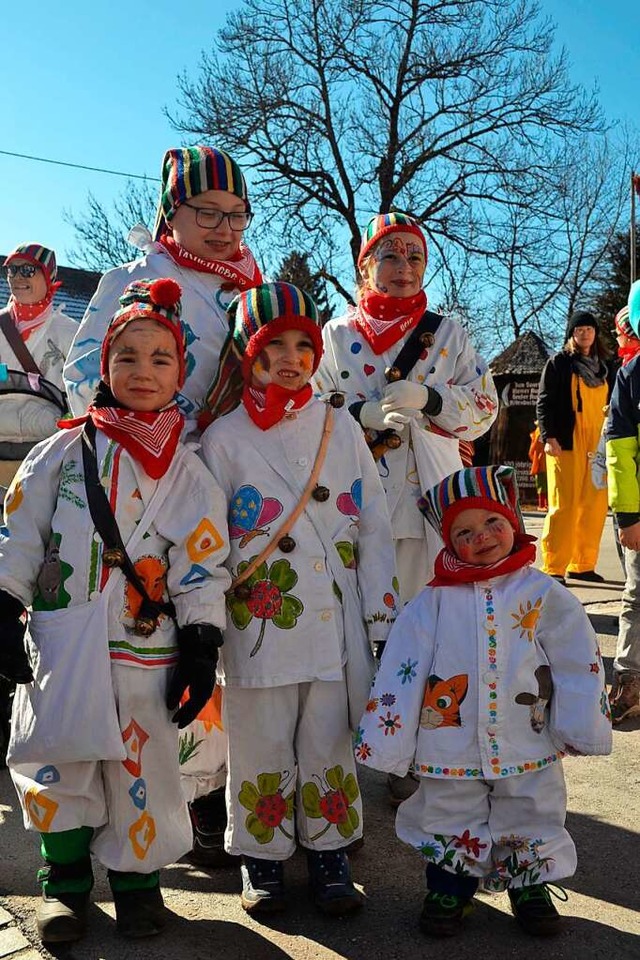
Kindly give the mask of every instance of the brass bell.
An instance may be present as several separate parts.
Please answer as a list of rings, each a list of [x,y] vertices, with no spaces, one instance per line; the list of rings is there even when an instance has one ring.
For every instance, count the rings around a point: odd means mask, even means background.
[[[330,395],[328,402],[335,409],[339,409],[343,407],[345,402],[344,394],[335,392]]]
[[[291,537],[285,534],[278,542],[278,547],[282,553],[289,553],[294,550],[296,545],[295,540]]]
[[[330,491],[328,487],[321,485],[316,485],[315,489],[312,492],[312,498],[318,502],[325,502],[329,499]]]
[[[157,627],[157,620],[153,618],[138,617],[135,622],[134,631],[136,635],[147,638],[153,634]]]
[[[392,432],[385,440],[387,448],[392,449],[397,449],[401,446],[402,440],[399,434]]]
[[[402,373],[397,367],[393,366],[385,369],[385,377],[388,383],[396,382],[402,379]]]
[[[233,591],[234,595],[237,599],[245,601],[249,599],[251,595],[252,591],[251,587],[245,581],[236,586]]]
[[[419,340],[420,344],[425,348],[431,347],[433,344],[435,339],[433,334],[429,332],[426,332],[420,335]]]
[[[125,560],[125,555],[123,550],[118,547],[108,547],[103,550],[102,561],[104,565],[110,568],[123,567]]]

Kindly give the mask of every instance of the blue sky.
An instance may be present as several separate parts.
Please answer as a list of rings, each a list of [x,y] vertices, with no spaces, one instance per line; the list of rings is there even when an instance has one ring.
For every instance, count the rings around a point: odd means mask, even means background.
[[[180,25],[180,6],[173,0],[114,0],[92,3],[69,0],[58,4],[33,3],[20,14],[16,8],[2,15],[2,53],[0,57],[0,100],[2,123],[0,149],[157,177],[164,149],[180,142],[162,111],[176,106],[176,75],[186,70],[194,74],[202,50],[210,48],[226,13],[239,5],[228,0],[192,0],[185,9],[187,25]],[[602,103],[610,119],[621,118],[637,124],[637,105],[640,86],[640,60],[637,55],[637,0],[542,0],[542,10],[557,22],[557,43],[566,45],[571,61],[571,77],[589,88],[598,82]],[[2,209],[0,216],[0,252],[6,252],[19,242],[32,239],[56,249],[60,263],[68,263],[65,252],[75,245],[72,229],[62,219],[63,209],[82,214],[89,190],[106,206],[124,187],[125,179],[8,157],[0,154]]]

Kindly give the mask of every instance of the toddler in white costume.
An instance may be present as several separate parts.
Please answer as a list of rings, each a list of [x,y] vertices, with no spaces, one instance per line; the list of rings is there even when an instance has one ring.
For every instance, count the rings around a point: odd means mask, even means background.
[[[40,832],[46,866],[39,875],[44,890],[37,914],[39,934],[46,943],[76,940],[84,934],[92,882],[92,853],[108,868],[120,934],[137,938],[158,933],[166,919],[159,883],[159,870],[191,849],[191,827],[180,784],[177,729],[170,719],[189,685],[190,696],[172,718],[181,728],[190,722],[211,696],[225,619],[224,593],[230,578],[221,564],[228,552],[224,498],[199,458],[179,441],[185,420],[173,399],[185,376],[186,341],[180,317],[180,287],[174,280],[136,280],[125,291],[103,342],[100,385],[86,417],[60,423],[66,428],[35,447],[20,468],[5,501],[5,529],[0,542],[0,673],[20,683],[14,705],[8,761],[28,829]],[[27,657],[23,643],[25,609],[30,607]]]
[[[549,576],[533,568],[535,549],[522,524],[513,469],[504,465],[463,469],[444,480],[418,501],[421,511],[440,533],[446,545],[436,560],[435,579],[403,610],[391,632],[376,681],[356,739],[356,757],[366,765],[403,776],[411,767],[421,779],[418,791],[399,807],[396,824],[397,837],[420,852],[426,861],[427,892],[420,923],[426,933],[441,937],[455,933],[481,880],[487,889],[508,890],[513,912],[523,928],[531,934],[555,934],[561,918],[550,900],[548,884],[574,874],[577,859],[573,842],[565,828],[566,795],[561,756],[607,754],[611,752],[610,710],[604,686],[604,671],[594,632],[580,602]]]

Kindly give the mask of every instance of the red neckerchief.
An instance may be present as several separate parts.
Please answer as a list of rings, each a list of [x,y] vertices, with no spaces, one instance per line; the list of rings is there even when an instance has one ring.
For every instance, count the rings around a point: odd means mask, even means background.
[[[242,402],[250,418],[261,430],[265,431],[280,421],[290,412],[301,409],[309,400],[313,393],[311,385],[307,384],[298,391],[292,391],[275,384],[269,384],[265,390],[254,386],[244,385],[242,397]]]
[[[153,479],[159,479],[165,474],[170,465],[176,450],[184,424],[184,417],[175,403],[160,411],[147,412],[135,411],[117,407],[88,407],[87,416],[59,421],[58,426],[67,429],[83,424],[90,415],[95,426],[111,439],[121,444],[134,460],[140,463],[147,474]]]
[[[230,260],[207,260],[191,253],[177,243],[173,236],[169,234],[164,234],[159,238],[158,242],[166,251],[174,262],[186,268],[220,277],[223,282],[242,291],[256,286],[262,282],[262,276],[251,250],[242,242],[238,251]]]
[[[14,296],[11,296],[8,305],[14,323],[24,342],[26,342],[31,334],[45,322],[44,314],[50,305],[57,289],[61,286],[60,282],[51,284],[45,298],[33,304],[22,304],[17,301]]]
[[[435,562],[434,577],[427,586],[453,586],[465,583],[473,583],[491,579],[517,570],[534,562],[536,553],[534,545],[536,538],[525,533],[517,533],[514,539],[514,549],[508,556],[489,566],[470,564],[462,561],[451,551],[445,547],[438,555]]]
[[[618,355],[622,361],[622,366],[626,366],[640,351],[640,340],[633,338],[634,342],[627,343],[623,346],[618,347]]]
[[[412,297],[391,297],[370,290],[363,294],[356,308],[355,321],[358,328],[376,355],[380,355],[391,347],[418,324],[427,307],[427,296],[423,289]]]

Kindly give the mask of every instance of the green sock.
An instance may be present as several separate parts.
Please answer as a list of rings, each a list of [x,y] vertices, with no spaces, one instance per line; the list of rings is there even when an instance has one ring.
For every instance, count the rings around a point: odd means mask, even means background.
[[[93,828],[84,826],[70,830],[53,833],[41,834],[41,853],[48,865],[38,872],[38,879],[43,885],[43,892],[51,897],[64,892],[89,892],[93,885],[90,855],[90,842],[94,832]],[[69,871],[60,871],[64,874],[68,872],[67,876],[60,876],[55,880],[50,879],[51,866],[55,870],[56,866],[73,868]]]
[[[136,890],[149,889],[153,889],[159,886],[159,871],[155,871],[151,873],[145,874],[133,872],[124,872],[108,870],[108,878],[112,891],[117,892],[126,892]]]

